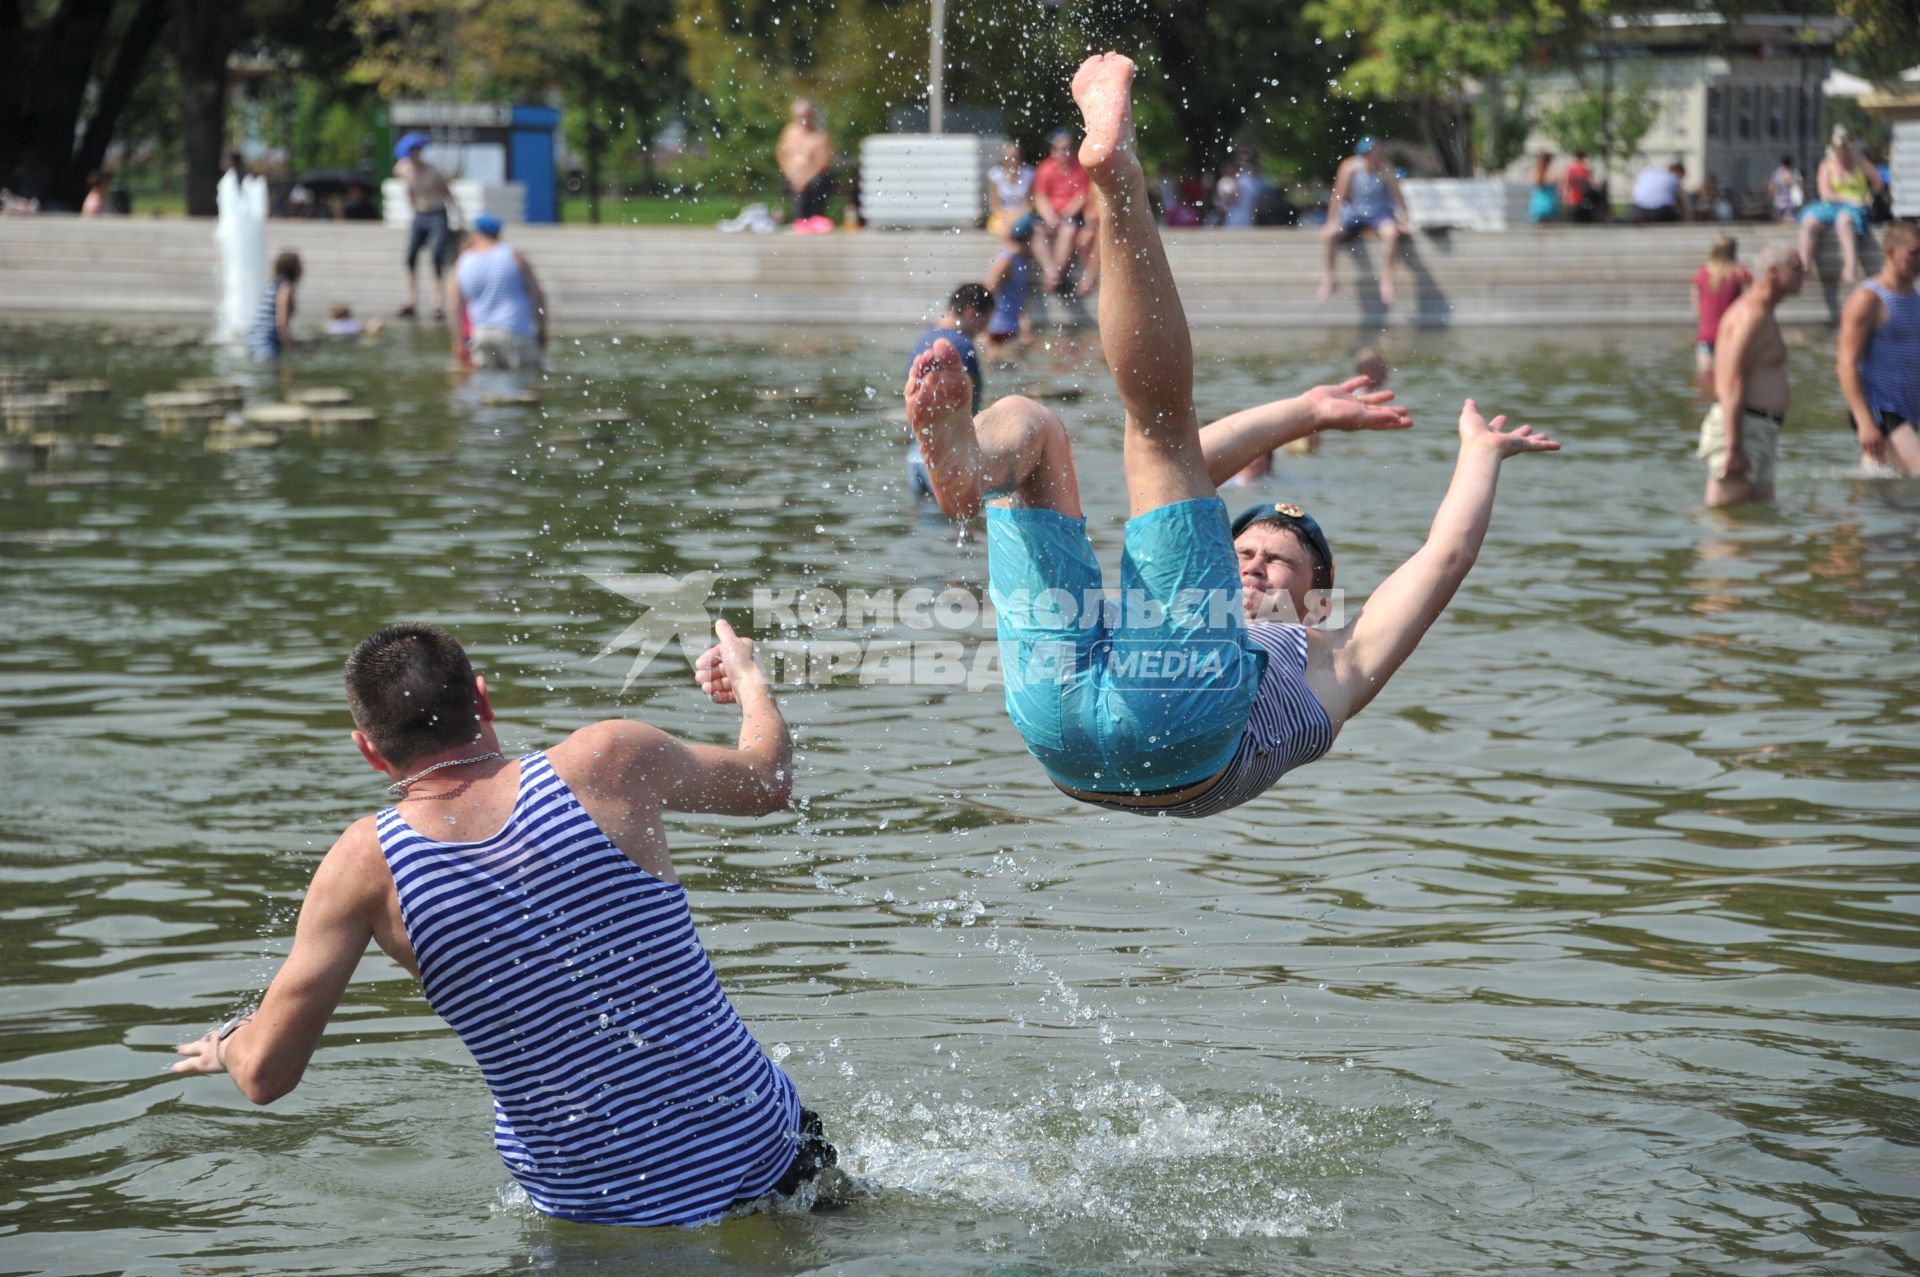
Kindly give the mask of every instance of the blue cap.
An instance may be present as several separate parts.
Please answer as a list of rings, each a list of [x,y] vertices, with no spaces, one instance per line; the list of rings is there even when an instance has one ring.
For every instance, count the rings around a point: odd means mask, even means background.
[[[503,224],[499,218],[491,214],[481,214],[473,219],[471,224],[473,230],[480,234],[492,237],[499,237]]]
[[[427,135],[418,131],[410,131],[402,135],[395,145],[395,153],[396,159],[405,158],[414,150],[423,148],[429,144],[430,140]]]
[[[1363,136],[1355,143],[1354,153],[1358,155],[1365,155],[1374,149],[1375,143],[1373,138],[1369,136]]]
[[[1301,534],[1315,562],[1313,589],[1332,589],[1334,579],[1334,560],[1330,545],[1316,520],[1297,505],[1289,502],[1258,504],[1242,512],[1231,525],[1234,539],[1255,523],[1269,523],[1294,530]]]

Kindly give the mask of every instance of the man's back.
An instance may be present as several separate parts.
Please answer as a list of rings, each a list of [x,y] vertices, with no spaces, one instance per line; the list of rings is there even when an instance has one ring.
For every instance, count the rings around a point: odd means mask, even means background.
[[[695,932],[683,888],[649,872],[613,841],[547,756],[534,753],[500,769],[434,817],[467,834],[498,823],[484,838],[438,842],[390,807],[376,817],[377,836],[427,999],[457,1032],[485,1074],[495,1105],[494,1142],[505,1164],[541,1211],[577,1220],[635,1225],[699,1222],[768,1190],[792,1163],[801,1110],[791,1081],[764,1056],[725,996]],[[503,812],[499,802],[510,785],[513,798]],[[632,818],[596,801],[619,821]]]

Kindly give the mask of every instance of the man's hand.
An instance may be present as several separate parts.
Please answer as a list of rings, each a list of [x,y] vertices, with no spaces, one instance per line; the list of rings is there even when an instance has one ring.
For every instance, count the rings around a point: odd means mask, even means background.
[[[698,657],[695,666],[695,678],[700,687],[715,704],[738,704],[740,688],[751,682],[762,682],[764,677],[757,663],[755,646],[752,640],[740,637],[726,620],[715,621],[716,644]]]
[[[218,1027],[195,1041],[181,1044],[175,1049],[183,1058],[172,1065],[169,1071],[176,1074],[219,1074],[227,1071],[221,1062],[219,1052]]]
[[[1722,480],[1730,480],[1746,477],[1750,471],[1750,464],[1741,442],[1736,440],[1729,440],[1725,453]]]
[[[1473,399],[1467,399],[1464,404],[1459,420],[1462,453],[1472,449],[1491,452],[1497,460],[1527,452],[1558,451],[1562,445],[1543,434],[1536,433],[1531,425],[1523,425],[1512,431],[1503,430],[1507,419],[1504,415],[1496,416],[1490,423],[1481,413]]]
[[[1855,424],[1857,441],[1863,458],[1877,465],[1884,466],[1890,464],[1887,452],[1887,438],[1871,420],[1861,421],[1856,414]]]
[[[1366,375],[1358,375],[1338,385],[1317,386],[1302,394],[1312,411],[1316,430],[1394,430],[1410,428],[1413,424],[1409,410],[1387,404],[1395,397],[1392,390],[1365,390],[1371,383]]]

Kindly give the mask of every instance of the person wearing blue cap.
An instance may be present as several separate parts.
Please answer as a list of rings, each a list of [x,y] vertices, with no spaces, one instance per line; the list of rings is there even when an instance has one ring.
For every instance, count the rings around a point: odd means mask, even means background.
[[[458,259],[448,291],[448,308],[457,318],[464,307],[472,335],[463,338],[458,322],[453,327],[453,352],[457,361],[465,357],[474,367],[538,370],[548,340],[546,299],[530,265],[518,250],[501,242],[502,221],[491,213],[474,217],[467,246]]]
[[[405,302],[396,313],[402,317],[413,317],[417,312],[416,261],[423,247],[429,251],[435,276],[435,297],[439,296],[446,268],[449,237],[449,207],[452,196],[446,177],[422,155],[430,139],[420,132],[407,132],[395,145],[396,161],[392,172],[405,183],[413,215],[405,257]],[[435,318],[442,318],[444,313],[436,303]]]
[[[1396,179],[1371,136],[1359,139],[1352,154],[1338,168],[1322,234],[1323,273],[1315,301],[1325,302],[1336,291],[1335,268],[1337,250],[1372,228],[1380,237],[1382,258],[1378,279],[1379,296],[1383,304],[1391,306],[1396,298],[1392,274],[1402,238],[1411,232],[1405,202]]]
[[[1244,803],[1328,749],[1341,725],[1368,703],[1437,618],[1479,552],[1501,460],[1559,446],[1526,426],[1507,432],[1504,417],[1488,422],[1470,399],[1461,412],[1459,465],[1426,544],[1341,629],[1308,629],[1331,619],[1334,556],[1317,523],[1295,504],[1263,504],[1231,526],[1216,487],[1257,455],[1321,429],[1402,429],[1412,422],[1363,376],[1200,427],[1193,402],[1193,346],[1134,148],[1130,106],[1131,60],[1108,53],[1086,60],[1071,86],[1088,126],[1079,154],[1099,199],[1100,252],[1108,267],[1099,302],[1102,350],[1125,409],[1123,456],[1129,502],[1118,599],[1108,600],[1086,530],[1070,442],[1058,417],[1029,399],[1003,398],[975,418],[969,410],[970,387],[953,347],[940,341],[914,361],[904,394],[940,508],[955,519],[986,511],[990,583],[1009,716],[1053,783],[1071,798],[1097,806],[1151,815],[1208,816]]]

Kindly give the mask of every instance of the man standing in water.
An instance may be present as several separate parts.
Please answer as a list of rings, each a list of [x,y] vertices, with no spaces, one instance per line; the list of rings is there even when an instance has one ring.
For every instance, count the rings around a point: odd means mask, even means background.
[[[1723,313],[1717,335],[1713,366],[1715,399],[1701,425],[1697,453],[1707,466],[1705,501],[1709,509],[1774,498],[1774,472],[1779,434],[1788,410],[1790,393],[1786,369],[1786,348],[1775,314],[1778,304],[1799,292],[1804,278],[1803,264],[1794,246],[1773,243],[1760,251],[1757,280]]]
[[[1914,286],[1920,275],[1920,227],[1912,222],[1894,222],[1882,238],[1882,270],[1856,290],[1844,306],[1835,369],[1865,465],[1893,465],[1909,476],[1920,475],[1920,370],[1920,294]]]
[[[398,158],[393,171],[405,184],[413,214],[405,257],[406,268],[405,301],[397,313],[402,317],[413,317],[417,312],[416,262],[422,247],[428,250],[435,277],[435,318],[443,317],[438,300],[445,271],[449,231],[450,187],[444,175],[423,157],[428,140],[423,134],[413,132],[405,135],[396,146]]]
[[[387,626],[358,645],[344,671],[356,747],[373,768],[393,778],[397,804],[351,825],[320,863],[302,906],[292,948],[257,1009],[179,1048],[178,1073],[229,1073],[249,1100],[265,1105],[296,1087],[370,940],[411,972],[478,1062],[495,1102],[495,1148],[536,1209],[575,1221],[625,1225],[696,1224],[768,1194],[792,1194],[838,1158],[784,1072],[763,1054],[725,995],[697,935],[667,848],[663,816],[669,810],[757,816],[785,808],[791,792],[790,736],[748,642],[718,621],[718,643],[696,662],[696,680],[715,702],[742,707],[737,749],[690,743],[635,720],[600,721],[542,752],[503,758],[486,685],[451,634],[429,623]]]
[[[1460,450],[1453,479],[1424,546],[1379,587],[1351,622],[1334,632],[1309,631],[1332,607],[1332,552],[1316,522],[1289,502],[1254,508],[1231,529],[1215,487],[1257,455],[1316,428],[1396,429],[1411,423],[1385,406],[1386,392],[1357,395],[1365,378],[1199,427],[1194,405],[1192,342],[1134,149],[1128,58],[1109,53],[1086,60],[1071,84],[1087,125],[1080,156],[1100,199],[1099,231],[1106,278],[1099,301],[1101,344],[1125,410],[1123,460],[1129,503],[1118,603],[1109,608],[1082,511],[1070,442],[1058,418],[1030,400],[1002,399],[974,418],[958,356],[944,340],[914,362],[904,394],[940,507],[952,518],[970,517],[986,504],[989,569],[1009,715],[1054,784],[1070,797],[1098,806],[1188,817],[1209,816],[1246,802],[1327,750],[1341,724],[1368,704],[1441,614],[1478,554],[1505,458],[1559,447],[1527,426],[1506,432],[1468,400],[1459,418]]]
[[[474,218],[470,243],[458,259],[448,294],[448,308],[457,319],[453,326],[453,351],[456,361],[467,355],[474,367],[537,370],[547,345],[547,307],[543,292],[523,253],[500,241],[502,222],[490,213]],[[472,330],[471,337],[463,338],[458,321],[464,304]]]
[[[807,229],[802,225],[824,216],[832,187],[830,170],[833,159],[831,140],[826,130],[819,124],[814,104],[805,99],[796,99],[792,105],[792,118],[783,128],[776,145],[776,161],[788,188],[791,209],[790,221],[795,230]]]

